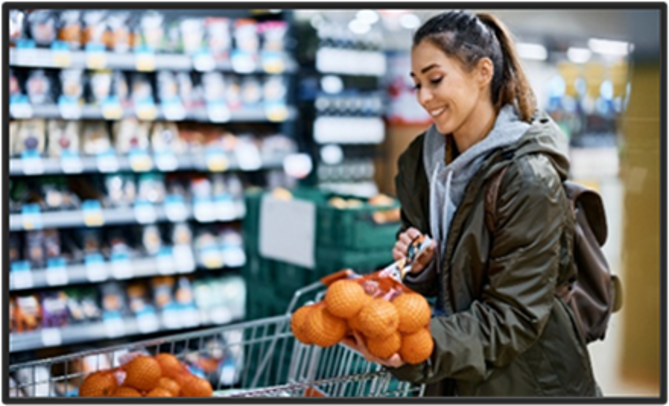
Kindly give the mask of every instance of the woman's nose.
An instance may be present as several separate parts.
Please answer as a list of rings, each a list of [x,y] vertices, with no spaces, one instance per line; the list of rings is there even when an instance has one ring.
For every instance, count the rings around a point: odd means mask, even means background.
[[[425,106],[431,101],[432,97],[432,95],[430,91],[425,89],[418,89],[418,99],[419,103],[423,106]]]

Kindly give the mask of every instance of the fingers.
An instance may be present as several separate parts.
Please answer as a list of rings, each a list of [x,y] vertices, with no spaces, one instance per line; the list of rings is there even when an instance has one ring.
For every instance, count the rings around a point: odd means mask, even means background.
[[[410,238],[409,243],[417,238],[421,236],[421,232],[415,228],[411,227],[405,232],[409,237]]]

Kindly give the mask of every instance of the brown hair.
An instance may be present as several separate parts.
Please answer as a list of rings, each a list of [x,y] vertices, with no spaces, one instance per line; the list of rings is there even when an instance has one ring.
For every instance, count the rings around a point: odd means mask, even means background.
[[[522,119],[529,122],[536,110],[536,99],[517,55],[511,33],[501,21],[489,13],[479,13],[475,14],[465,11],[451,11],[434,16],[427,21],[415,32],[413,39],[413,47],[426,40],[441,48],[446,55],[456,57],[462,64],[465,69],[472,69],[481,58],[487,57],[492,61],[494,68],[494,74],[490,85],[492,102],[494,107],[499,110],[505,104],[515,105]]]

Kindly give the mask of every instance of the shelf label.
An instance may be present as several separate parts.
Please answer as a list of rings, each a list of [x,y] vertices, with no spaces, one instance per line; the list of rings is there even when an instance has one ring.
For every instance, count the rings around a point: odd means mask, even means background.
[[[58,101],[58,106],[61,117],[66,120],[77,120],[81,118],[82,114],[82,109],[78,99],[76,98],[64,95],[60,95]]]
[[[163,275],[167,275],[174,274],[175,272],[173,260],[172,247],[161,247],[159,251],[156,256],[156,261],[159,274]]]
[[[84,224],[88,227],[99,227],[104,225],[104,217],[101,205],[99,201],[95,200],[85,200],[82,204],[82,208],[83,218]]]
[[[29,149],[22,152],[21,158],[22,168],[25,175],[40,175],[44,173],[44,168],[43,161],[38,151],[33,149]]]
[[[289,111],[285,103],[281,101],[276,101],[274,102],[266,102],[264,110],[267,119],[272,122],[282,122],[287,120],[289,116]]]
[[[222,100],[208,101],[206,107],[208,116],[210,121],[216,123],[224,123],[230,121],[231,117],[230,109],[225,101]]]
[[[119,171],[119,164],[118,159],[114,151],[110,149],[110,150],[97,154],[97,165],[100,172],[105,173],[111,173]]]
[[[131,168],[134,172],[147,172],[153,168],[153,163],[148,151],[143,149],[133,148],[129,153],[129,161]]]
[[[33,110],[31,105],[27,96],[21,94],[17,95],[10,96],[10,113],[14,118],[23,119],[27,119],[32,118],[33,114]]]
[[[237,49],[232,51],[231,58],[231,62],[233,71],[240,74],[244,74],[253,73],[256,69],[256,59],[254,55],[248,52],[245,52]]]
[[[220,221],[230,221],[239,218],[236,206],[232,195],[228,194],[218,195],[215,199],[214,206],[216,211],[217,219]]]
[[[190,245],[181,244],[173,246],[173,256],[174,262],[176,269],[179,273],[189,273],[195,270],[195,262],[192,248]]]
[[[67,285],[69,281],[67,270],[66,261],[60,257],[50,258],[47,260],[46,277],[47,284],[50,286],[58,286]]]
[[[107,57],[104,44],[98,43],[88,43],[85,48],[86,54],[86,59],[87,69],[98,70],[104,69],[107,65]]]
[[[138,100],[135,105],[135,109],[136,115],[139,120],[146,121],[154,121],[157,116],[158,110],[153,99],[149,97],[141,100]]]
[[[106,280],[108,277],[107,268],[102,255],[98,253],[93,254],[87,254],[84,259],[86,272],[87,277],[90,282],[98,282]]]
[[[193,57],[193,66],[196,71],[203,72],[213,71],[216,67],[216,62],[211,53],[208,49],[200,49]]]
[[[41,210],[40,205],[32,203],[33,204],[24,204],[22,207],[22,218],[23,228],[26,230],[34,230],[43,228],[43,224]]]
[[[208,170],[212,172],[221,172],[226,171],[229,167],[229,161],[224,151],[219,148],[208,148],[205,154],[205,157]]]
[[[60,328],[41,328],[41,340],[44,347],[49,347],[60,346],[62,343],[62,337]]]
[[[71,174],[82,173],[83,171],[83,163],[78,153],[69,149],[62,149],[61,152],[61,156],[60,160],[62,171],[65,173]]]
[[[170,150],[154,152],[154,160],[156,165],[159,170],[165,172],[169,172],[177,170],[179,166],[179,162],[176,155]]]
[[[199,222],[212,222],[216,220],[216,214],[214,210],[213,203],[210,199],[202,198],[196,198],[194,202],[193,210],[195,219]]]
[[[165,214],[168,220],[172,222],[180,222],[184,221],[188,219],[188,211],[183,197],[179,195],[167,195],[165,201],[164,206],[165,210]]]
[[[117,96],[109,96],[103,100],[101,104],[102,108],[102,116],[107,120],[116,120],[120,119],[123,115],[123,110],[120,102]]]
[[[166,100],[161,100],[161,109],[166,121],[181,121],[185,119],[187,115],[186,110],[181,101],[178,97],[176,97]]]
[[[150,50],[145,46],[141,46],[136,49],[135,58],[136,65],[136,69],[141,72],[150,72],[155,71],[156,67],[156,60],[155,53]]]
[[[284,72],[286,68],[284,59],[281,53],[274,51],[261,51],[261,61],[262,67],[265,72],[269,74],[280,74]]]
[[[113,277],[117,279],[128,279],[133,277],[134,273],[130,259],[128,254],[124,252],[113,252],[110,257],[111,269]]]
[[[59,68],[66,68],[72,65],[72,59],[69,44],[63,41],[54,41],[51,46],[52,53],[52,57],[53,65]]]
[[[11,289],[28,289],[34,286],[33,282],[32,273],[30,269],[30,265],[29,261],[15,261],[10,266],[10,283]]]

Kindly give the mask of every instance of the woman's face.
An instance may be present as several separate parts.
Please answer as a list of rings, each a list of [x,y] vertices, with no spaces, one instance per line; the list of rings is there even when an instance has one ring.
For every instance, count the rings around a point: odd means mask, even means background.
[[[433,119],[438,131],[443,134],[452,134],[462,128],[471,118],[484,89],[476,68],[469,72],[465,71],[457,59],[448,56],[439,48],[429,41],[423,41],[412,49],[411,76],[416,86],[417,100]]]

